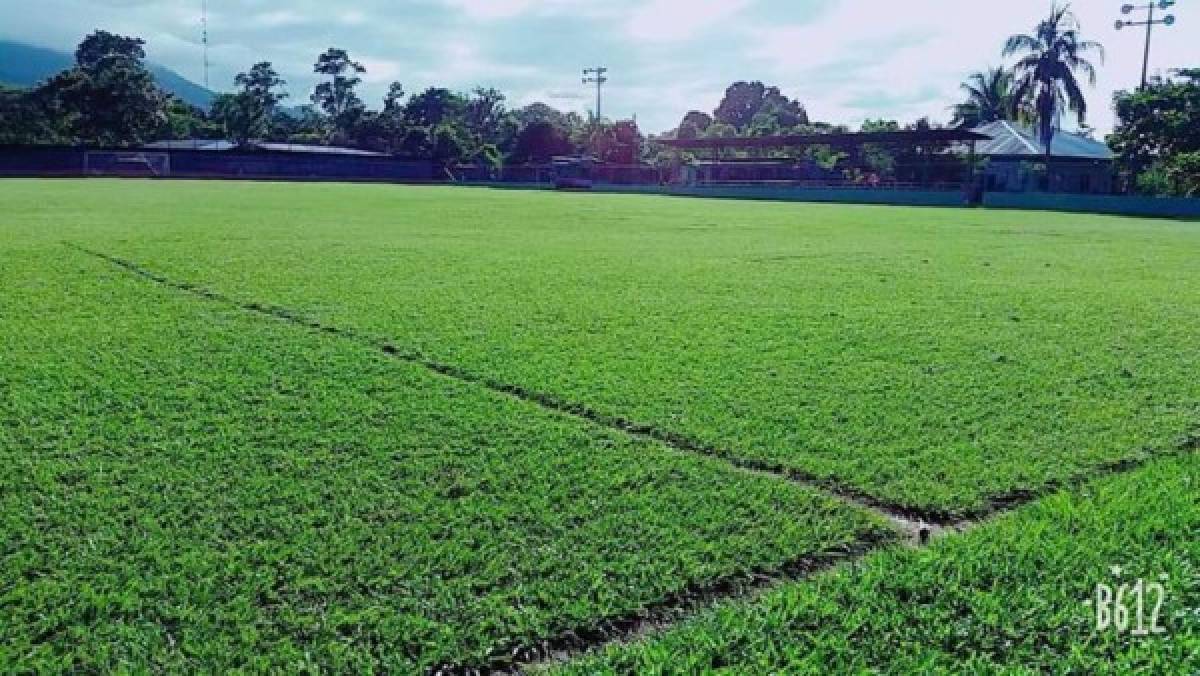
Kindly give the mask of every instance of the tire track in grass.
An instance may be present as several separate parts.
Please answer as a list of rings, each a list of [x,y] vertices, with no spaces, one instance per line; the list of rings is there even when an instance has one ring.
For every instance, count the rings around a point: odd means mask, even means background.
[[[913,509],[885,502],[836,482],[768,462],[743,459],[679,433],[596,411],[588,406],[484,376],[351,329],[328,325],[285,307],[253,301],[241,301],[200,285],[176,280],[122,258],[67,242],[66,246],[109,263],[157,284],[314,331],[351,340],[405,362],[420,366],[445,377],[480,386],[595,425],[664,444],[678,451],[715,457],[744,472],[798,483],[885,519],[907,536],[907,545],[922,548],[935,539],[966,532],[996,516],[1006,513],[1060,490],[1075,488],[1101,476],[1124,473],[1141,467],[1154,458],[1200,450],[1200,430],[1179,441],[1173,452],[1146,452],[1130,458],[1101,465],[1067,478],[1045,482],[1036,489],[1017,490],[989,498],[982,506],[959,512]],[[605,644],[631,640],[721,601],[754,598],[782,583],[802,581],[814,575],[858,560],[891,541],[866,541],[840,552],[809,554],[772,569],[719,578],[710,582],[690,586],[628,616],[602,619],[590,625],[569,630],[533,644],[512,645],[497,651],[486,665],[445,665],[433,672],[437,674],[521,673],[521,669],[564,659]]]

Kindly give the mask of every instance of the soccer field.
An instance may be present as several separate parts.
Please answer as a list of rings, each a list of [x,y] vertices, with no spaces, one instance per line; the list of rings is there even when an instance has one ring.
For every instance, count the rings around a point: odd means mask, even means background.
[[[434,187],[196,182],[0,181],[0,524],[0,671],[24,664],[59,669],[418,671],[437,668],[559,668],[588,673],[743,671],[1072,669],[1087,672],[1200,664],[1200,251],[1198,223],[1045,213],[788,204]],[[1159,636],[1099,633],[1086,599],[1117,564],[1131,577],[1169,577]],[[906,528],[921,519],[951,532],[929,548],[908,548]]]

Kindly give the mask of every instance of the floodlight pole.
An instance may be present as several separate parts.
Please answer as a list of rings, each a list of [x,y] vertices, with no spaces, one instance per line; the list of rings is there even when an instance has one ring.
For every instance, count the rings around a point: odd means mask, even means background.
[[[1148,60],[1149,60],[1153,26],[1154,20],[1154,6],[1152,2],[1148,6],[1148,19],[1146,22],[1146,34],[1144,52],[1143,65],[1141,77],[1141,86],[1143,89],[1147,86],[1148,76]]]
[[[602,86],[609,81],[606,75],[608,71],[607,67],[592,67],[583,70],[583,84],[596,84],[596,98],[595,119],[594,124],[598,126],[601,118]]]
[[[1144,10],[1148,12],[1146,21],[1117,20],[1115,27],[1120,30],[1126,27],[1145,26],[1146,30],[1144,55],[1141,79],[1141,88],[1145,89],[1148,84],[1148,64],[1150,53],[1153,26],[1157,25],[1172,26],[1175,21],[1175,17],[1169,14],[1161,19],[1155,19],[1155,9],[1157,8],[1165,11],[1175,4],[1175,0],[1160,0],[1156,2],[1150,2],[1143,6],[1128,4],[1122,6],[1122,14],[1128,15],[1136,10]]]

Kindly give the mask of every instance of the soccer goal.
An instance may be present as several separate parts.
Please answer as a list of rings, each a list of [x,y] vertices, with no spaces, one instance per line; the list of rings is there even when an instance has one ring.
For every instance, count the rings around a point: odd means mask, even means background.
[[[170,175],[170,155],[165,153],[130,151],[89,151],[84,154],[83,174],[91,176],[165,177]]]

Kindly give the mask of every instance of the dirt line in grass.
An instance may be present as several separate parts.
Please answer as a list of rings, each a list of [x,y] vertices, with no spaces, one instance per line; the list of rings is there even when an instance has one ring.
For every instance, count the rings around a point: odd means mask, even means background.
[[[453,365],[443,363],[355,330],[327,325],[284,307],[256,302],[244,302],[195,284],[174,280],[127,260],[67,242],[70,247],[164,286],[319,332],[352,340],[399,360],[418,365],[443,376],[479,386],[628,435],[654,440],[680,452],[699,454],[719,459],[744,472],[792,481],[883,518],[906,536],[906,545],[923,548],[938,538],[962,533],[1059,490],[1074,488],[1103,476],[1131,471],[1153,459],[1172,454],[1146,452],[1136,457],[1104,464],[1064,479],[1047,482],[1036,489],[1015,491],[989,498],[985,505],[959,512],[913,509],[884,502],[842,484],[767,462],[744,459],[681,434],[597,411],[585,405],[483,376]],[[769,570],[749,572],[692,585],[630,615],[604,619],[531,644],[512,645],[498,651],[485,665],[446,665],[436,674],[521,673],[523,669],[544,666],[607,644],[633,640],[719,602],[752,599],[782,583],[800,581],[838,566],[854,563],[880,547],[895,540],[861,542],[840,552],[809,554]],[[1200,432],[1187,436],[1176,445],[1174,453],[1200,451]]]
[[[957,530],[990,516],[1030,502],[1063,488],[1073,486],[1105,474],[1118,473],[1139,467],[1156,453],[1149,452],[1133,457],[1099,465],[1073,476],[1047,482],[1035,489],[1022,489],[990,497],[980,506],[957,511],[915,508],[884,501],[842,483],[764,460],[742,458],[731,452],[707,444],[683,434],[595,410],[585,404],[561,399],[553,395],[494,379],[454,365],[437,361],[415,351],[354,330],[329,325],[285,307],[252,301],[242,301],[193,283],[177,281],[148,269],[134,262],[67,242],[70,247],[113,264],[161,285],[307,328],[313,331],[346,338],[400,360],[420,366],[446,377],[476,385],[538,405],[553,412],[570,416],[629,435],[656,441],[676,450],[717,458],[743,471],[798,483],[832,496],[851,506],[872,512],[885,519],[915,541],[924,542],[942,532]],[[1200,432],[1179,441],[1176,448],[1195,450],[1200,444]]]
[[[824,559],[823,565],[793,566],[783,568],[761,579],[751,579],[740,587],[718,582],[691,596],[680,594],[636,617],[599,622],[588,633],[570,632],[529,647],[501,655],[488,665],[454,665],[439,672],[447,676],[465,674],[507,674],[513,676],[538,672],[605,647],[633,642],[667,629],[673,624],[710,609],[720,603],[749,603],[783,584],[799,583],[843,566],[854,566],[888,542],[873,546],[867,546],[848,552],[842,560]],[[1104,477],[1136,470],[1157,459],[1200,451],[1200,431],[1186,437],[1171,451],[1105,465],[1093,473],[1058,482],[1043,492],[1016,494],[995,500],[988,514],[943,525],[931,525],[925,536],[909,544],[916,549],[924,549],[941,538],[962,535],[1057,491],[1078,489]]]
[[[505,674],[517,676],[531,670],[568,660],[598,647],[643,636],[665,628],[719,602],[753,599],[782,584],[807,578],[860,560],[871,552],[895,541],[886,539],[864,540],[838,550],[805,555],[769,569],[755,570],[727,576],[703,583],[692,584],[628,615],[598,620],[587,625],[573,628],[533,643],[514,644],[496,651],[491,661],[482,665],[447,664],[431,672],[437,676],[453,676],[479,674]]]
[[[350,329],[331,326],[284,307],[256,302],[244,302],[196,284],[178,281],[150,270],[134,262],[77,245],[68,243],[72,248],[115,265],[164,286],[301,326],[314,331],[349,339],[378,350],[391,357],[420,366],[446,377],[476,385],[535,404],[557,413],[567,415],[632,436],[656,441],[679,451],[717,458],[743,471],[776,479],[783,478],[833,496],[854,507],[875,513],[888,521],[914,541],[924,539],[963,520],[949,513],[908,508],[891,504],[831,481],[823,480],[783,466],[761,461],[744,459],[681,434],[598,411],[584,404],[564,400],[549,394],[487,377],[453,365],[436,361],[416,352]]]

